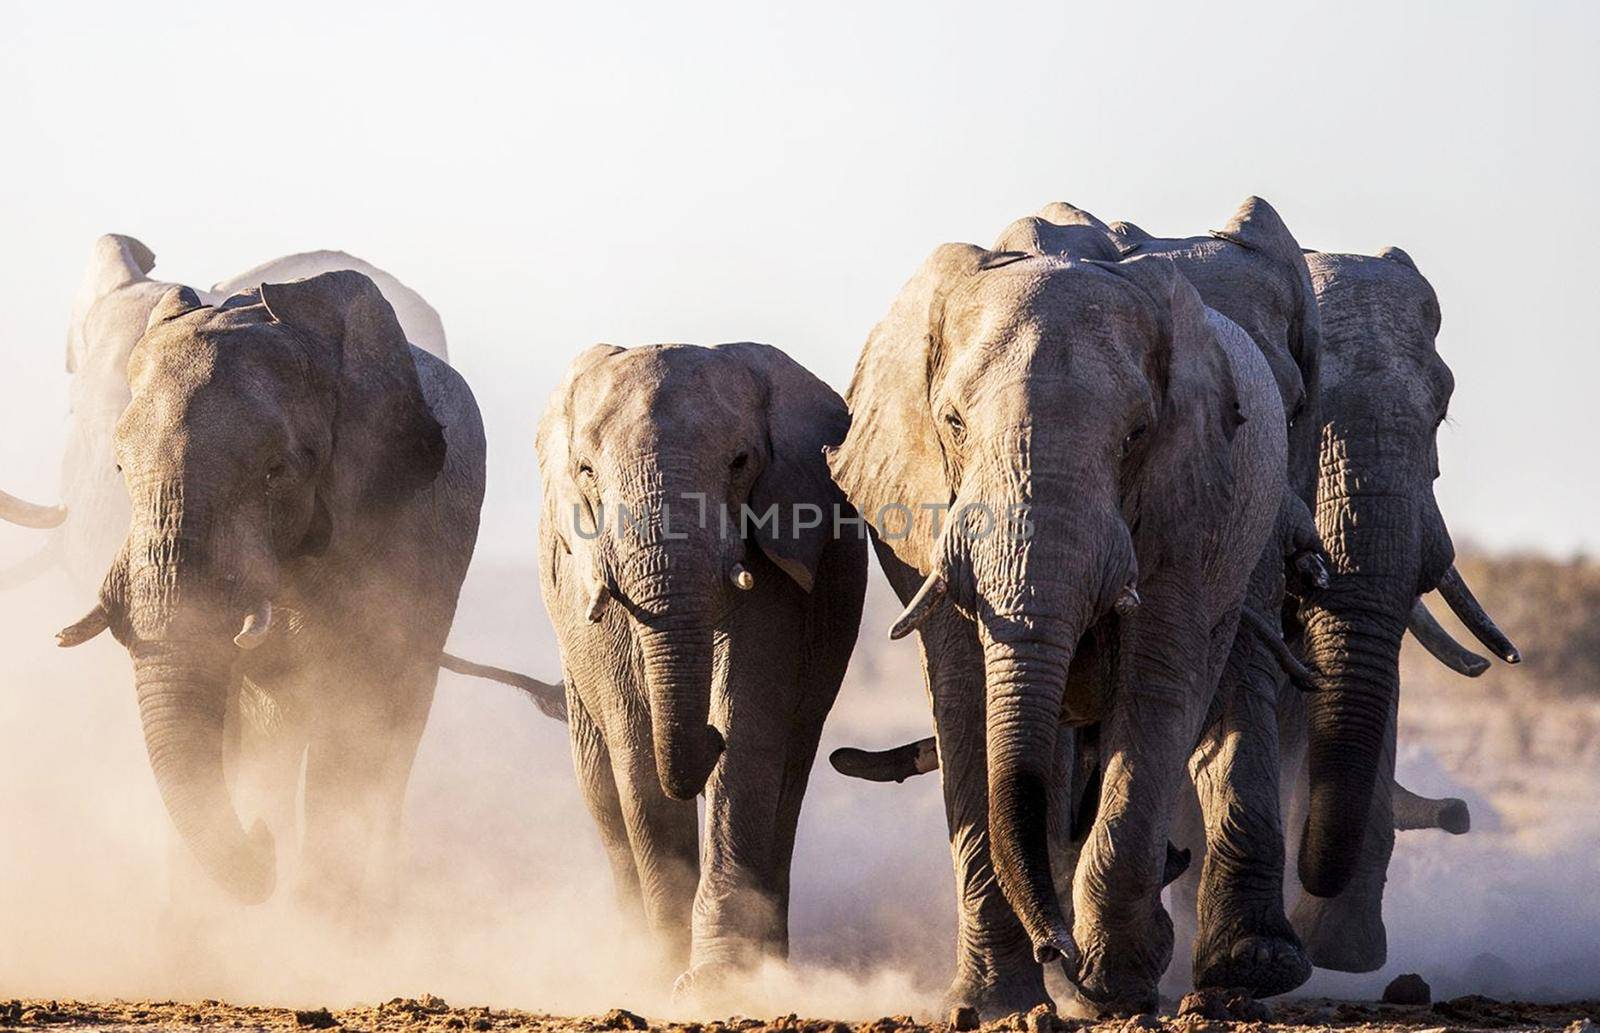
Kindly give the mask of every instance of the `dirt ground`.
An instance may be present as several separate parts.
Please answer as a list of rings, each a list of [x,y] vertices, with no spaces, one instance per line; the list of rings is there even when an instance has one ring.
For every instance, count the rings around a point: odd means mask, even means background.
[[[564,1017],[483,1007],[455,1007],[426,994],[420,999],[397,998],[384,1003],[330,1011],[236,1006],[212,1000],[189,1002],[92,1002],[26,1000],[0,1001],[0,1029],[91,1029],[113,1031],[254,1030],[454,1031],[640,1031],[655,1033],[944,1033],[977,1028],[967,1016],[953,1015],[945,1022],[920,1022],[908,1016],[888,1016],[867,1022],[847,1023],[788,1015],[767,1019],[733,1016],[724,1020],[686,1023],[653,1021],[620,1009],[596,1016]],[[1562,1030],[1566,1033],[1599,1033],[1600,1001],[1542,1004],[1503,1002],[1475,995],[1415,1007],[1317,998],[1280,1001],[1266,1007],[1244,1005],[1251,1018],[1229,1013],[1227,1002],[1183,1000],[1178,1014],[1107,1020],[1061,1018],[1041,1008],[981,1026],[983,1033],[1073,1033],[1092,1030],[1096,1033],[1259,1033],[1337,1029],[1373,1033],[1414,1030],[1442,1033],[1447,1030]]]

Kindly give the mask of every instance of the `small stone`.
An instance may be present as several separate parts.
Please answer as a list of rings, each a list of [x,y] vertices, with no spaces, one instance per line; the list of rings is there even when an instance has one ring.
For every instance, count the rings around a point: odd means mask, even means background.
[[[472,1027],[475,1031],[484,1031],[492,1029],[493,1023],[491,1019],[486,1016],[479,1016],[473,1020]]]
[[[465,1023],[463,1019],[458,1016],[449,1016],[444,1021],[443,1025],[449,1029],[465,1029]]]
[[[648,1023],[643,1017],[622,1008],[614,1008],[601,1017],[598,1024],[600,1028],[614,1030],[644,1030],[648,1029]]]
[[[1159,1030],[1164,1029],[1164,1024],[1158,1016],[1147,1013],[1142,1013],[1129,1018],[1122,1027],[1123,1033],[1140,1033],[1140,1031]]]
[[[298,1010],[294,1013],[296,1025],[303,1028],[322,1029],[328,1029],[336,1027],[338,1023],[326,1007],[308,1010]]]
[[[1028,1012],[1024,1021],[1024,1028],[1027,1033],[1056,1033],[1057,1022],[1053,1007],[1048,1004],[1039,1004]]]
[[[1565,1029],[1564,1033],[1597,1033],[1597,1029],[1600,1029],[1590,1018],[1586,1017],[1573,1022]]]
[[[977,1008],[967,1005],[953,1007],[949,1017],[949,1024],[952,1030],[962,1033],[969,1033],[979,1028],[980,1022]]]
[[[449,1010],[448,1004],[441,998],[431,994],[425,993],[417,1003],[421,1009],[431,1012],[441,1012]]]
[[[1417,973],[1406,973],[1398,976],[1387,985],[1383,992],[1381,999],[1383,1003],[1410,1006],[1425,1006],[1431,1003],[1431,989],[1428,983]]]

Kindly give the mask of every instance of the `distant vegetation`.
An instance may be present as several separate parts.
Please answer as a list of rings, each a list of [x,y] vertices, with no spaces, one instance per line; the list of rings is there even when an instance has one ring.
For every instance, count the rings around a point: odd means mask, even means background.
[[[1492,555],[1475,553],[1461,555],[1457,565],[1483,604],[1521,650],[1524,660],[1515,679],[1516,691],[1533,691],[1543,695],[1600,697],[1600,563],[1590,559],[1558,560],[1531,554]],[[1450,620],[1449,608],[1436,596],[1429,596],[1429,606],[1455,632],[1462,643],[1481,650],[1471,637]],[[1483,684],[1508,684],[1492,674],[1484,676]]]

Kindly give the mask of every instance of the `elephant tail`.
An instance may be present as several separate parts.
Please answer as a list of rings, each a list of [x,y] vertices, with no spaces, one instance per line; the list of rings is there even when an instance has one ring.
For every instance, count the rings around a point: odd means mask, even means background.
[[[440,653],[440,668],[457,674],[489,680],[512,686],[523,691],[545,716],[566,723],[567,715],[564,686],[560,683],[552,684],[538,680],[527,675],[496,667],[467,660],[448,653]]]

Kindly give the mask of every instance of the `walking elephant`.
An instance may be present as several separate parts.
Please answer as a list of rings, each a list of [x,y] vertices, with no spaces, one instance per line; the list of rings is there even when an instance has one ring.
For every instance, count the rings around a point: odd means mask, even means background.
[[[822,450],[843,440],[849,416],[836,393],[774,347],[741,342],[716,346],[594,347],[577,358],[539,425],[538,448],[545,502],[540,528],[541,587],[560,642],[574,759],[584,798],[599,828],[623,911],[652,934],[664,965],[684,972],[675,988],[681,995],[705,991],[762,960],[787,956],[790,865],[799,813],[825,716],[834,701],[857,635],[867,574],[865,536],[835,532],[852,514],[829,477]],[[698,851],[696,795],[705,789],[706,841]]]
[[[1274,372],[1243,330],[1204,307],[1192,287],[1165,258],[1085,260],[1012,231],[1002,239],[1022,252],[945,244],[926,261],[867,340],[848,397],[854,422],[830,466],[851,502],[873,521],[879,560],[907,609],[891,634],[919,631],[938,744],[958,895],[958,968],[948,998],[992,1017],[1047,1001],[1041,965],[1057,961],[1087,999],[1108,1011],[1150,1010],[1172,950],[1172,928],[1159,896],[1171,868],[1166,836],[1187,757],[1209,709],[1234,638],[1248,579],[1274,532],[1287,487],[1284,418]]]
[[[1488,662],[1457,644],[1435,621],[1420,597],[1435,589],[1489,651],[1507,663],[1519,663],[1519,652],[1482,609],[1453,565],[1454,546],[1432,490],[1439,471],[1436,437],[1454,391],[1453,375],[1435,347],[1441,312],[1434,290],[1405,252],[1391,247],[1374,256],[1310,252],[1306,258],[1319,305],[1324,335],[1316,521],[1335,568],[1332,585],[1307,597],[1296,614],[1304,656],[1321,670],[1332,691],[1283,698],[1286,760],[1303,781],[1294,806],[1306,815],[1298,846],[1298,879],[1305,891],[1293,910],[1293,921],[1317,966],[1345,971],[1376,971],[1387,959],[1380,902],[1396,824],[1430,824],[1465,832],[1466,810],[1456,801],[1418,801],[1408,795],[1372,790],[1393,784],[1400,641],[1408,628],[1438,659],[1465,675],[1481,674]]]
[[[209,307],[188,287],[164,288],[126,365],[131,398],[116,423],[113,448],[133,516],[89,615],[60,634],[62,645],[77,644],[108,628],[132,658],[140,717],[155,779],[172,822],[205,874],[238,902],[257,903],[273,894],[279,865],[272,830],[293,831],[303,762],[303,821],[299,841],[296,899],[318,910],[337,911],[391,889],[406,782],[433,696],[441,654],[474,545],[484,485],[485,442],[476,404],[466,383],[445,362],[412,345],[377,285],[362,273],[338,270],[293,283],[267,284]],[[224,771],[237,761],[239,782],[257,791],[261,814],[247,830]]]
[[[155,305],[175,284],[150,278],[156,256],[143,243],[129,236],[110,234],[98,238],[74,300],[69,325],[65,367],[70,377],[70,420],[60,468],[59,501],[54,505],[37,505],[0,491],[0,520],[51,531],[40,551],[0,573],[0,585],[19,584],[53,566],[62,565],[85,592],[95,589],[128,531],[129,506],[114,454],[113,431],[131,396],[127,371],[130,354],[143,332]],[[327,250],[284,256],[195,294],[202,303],[212,305],[263,282],[285,282],[339,269],[352,269],[370,276],[393,307],[409,342],[447,361],[446,341],[439,316],[422,297],[386,272],[343,252]]]

